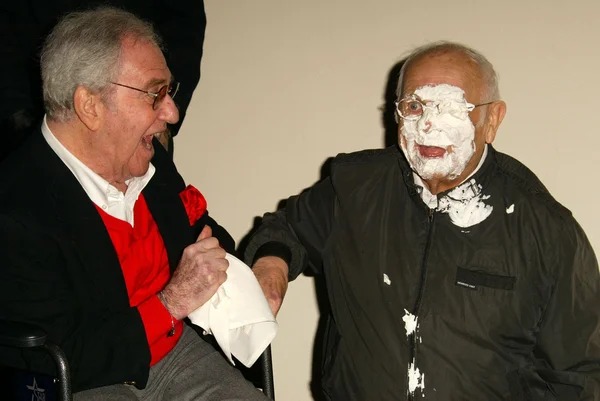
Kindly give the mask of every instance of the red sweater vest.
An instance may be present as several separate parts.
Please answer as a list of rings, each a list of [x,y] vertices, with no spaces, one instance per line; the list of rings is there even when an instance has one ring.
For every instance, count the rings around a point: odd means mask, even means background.
[[[134,228],[127,222],[111,216],[96,206],[104,222],[118,256],[120,262],[128,293],[131,307],[137,307],[144,325],[151,354],[151,366],[157,363],[169,352],[173,349],[182,333],[183,324],[180,320],[175,322],[175,335],[168,338],[167,334],[171,329],[171,316],[159,299],[156,294],[164,288],[170,277],[168,259],[165,246],[156,224],[149,210],[142,193],[134,205]]]

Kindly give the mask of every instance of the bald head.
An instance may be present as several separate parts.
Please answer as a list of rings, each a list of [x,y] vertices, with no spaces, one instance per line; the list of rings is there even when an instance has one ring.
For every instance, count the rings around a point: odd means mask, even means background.
[[[498,86],[498,78],[492,64],[480,53],[475,50],[460,44],[449,42],[437,42],[416,48],[407,58],[401,69],[396,93],[398,98],[401,98],[403,93],[410,93],[405,86],[406,75],[409,70],[413,72],[423,65],[423,62],[428,60],[438,63],[441,68],[445,67],[458,69],[462,69],[466,75],[465,78],[470,78],[471,82],[477,86],[475,89],[478,99],[473,101],[482,102],[480,103],[499,100],[500,96]]]

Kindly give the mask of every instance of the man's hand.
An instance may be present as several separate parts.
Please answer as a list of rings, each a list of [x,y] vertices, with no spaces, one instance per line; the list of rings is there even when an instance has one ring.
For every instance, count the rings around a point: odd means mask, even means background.
[[[252,269],[262,289],[275,317],[280,308],[288,286],[288,265],[284,260],[278,257],[270,256],[259,258],[253,265]]]
[[[180,320],[186,317],[192,312],[205,303],[215,294],[217,290],[226,280],[227,276],[226,271],[230,263],[225,259],[226,251],[221,248],[217,239],[212,236],[212,229],[205,225],[196,242],[185,248],[181,259],[169,282],[163,291],[167,307],[175,319]]]

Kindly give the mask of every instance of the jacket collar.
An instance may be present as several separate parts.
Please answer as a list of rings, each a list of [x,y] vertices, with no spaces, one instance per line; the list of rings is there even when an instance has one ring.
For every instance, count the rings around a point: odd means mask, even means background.
[[[401,149],[397,145],[398,153],[398,162],[404,182],[410,195],[418,204],[427,209],[428,208],[423,201],[420,194],[421,189],[420,186],[416,185],[414,179],[414,173]],[[490,143],[487,146],[487,155],[483,163],[475,173],[462,183],[459,185],[467,185],[472,180],[473,180],[484,188],[488,185],[492,175],[493,167],[496,162],[497,152]],[[437,195],[438,199],[456,188],[455,186]]]

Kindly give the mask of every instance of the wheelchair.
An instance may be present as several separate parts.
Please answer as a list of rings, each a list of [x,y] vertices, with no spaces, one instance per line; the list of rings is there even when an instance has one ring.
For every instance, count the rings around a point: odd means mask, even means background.
[[[50,401],[55,396],[49,387],[56,387],[56,399],[62,401],[73,401],[69,366],[68,361],[62,349],[55,344],[50,343],[47,339],[47,335],[42,329],[30,324],[0,320],[0,347],[21,348],[40,348],[49,353],[56,365],[57,375],[54,379],[44,375],[40,375],[32,373],[14,372],[9,367],[5,367],[6,371],[12,374],[3,374],[3,380],[12,383],[4,383],[4,387],[12,385],[13,389],[11,396],[15,398],[26,397],[22,399],[41,401]],[[262,390],[267,397],[274,401],[274,389],[271,347],[269,346],[257,361],[252,368],[240,368],[245,378],[254,384],[254,386]],[[30,381],[21,383],[18,379],[19,388],[14,388],[15,377],[26,378]],[[2,395],[1,399],[6,400],[6,395]],[[0,367],[4,363],[0,358]]]

